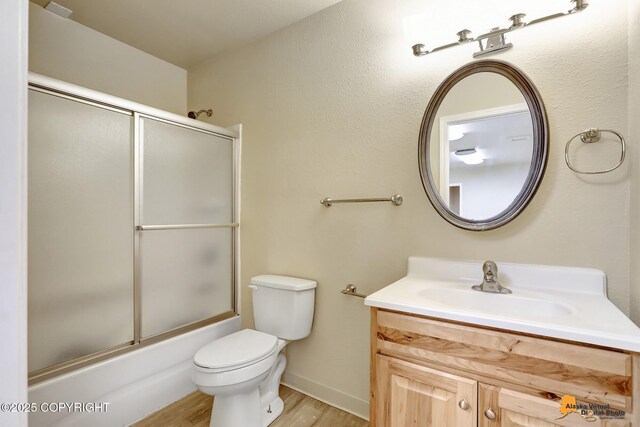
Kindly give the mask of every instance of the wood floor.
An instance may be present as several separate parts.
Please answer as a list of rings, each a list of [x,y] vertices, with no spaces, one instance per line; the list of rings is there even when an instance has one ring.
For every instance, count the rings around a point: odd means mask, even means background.
[[[368,427],[368,422],[360,418],[331,406],[284,386],[280,386],[280,396],[283,400],[285,408],[283,413],[269,427]],[[148,427],[152,426],[173,427],[209,427],[213,398],[198,391],[170,405],[132,425],[132,427]]]

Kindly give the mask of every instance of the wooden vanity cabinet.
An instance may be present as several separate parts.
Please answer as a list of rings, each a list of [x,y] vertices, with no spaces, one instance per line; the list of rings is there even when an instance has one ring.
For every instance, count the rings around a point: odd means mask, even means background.
[[[475,426],[477,413],[471,409],[477,400],[478,386],[476,381],[454,375],[397,359],[378,355],[376,361],[378,379],[376,396],[381,403],[376,419],[377,425],[393,427],[410,426]]]
[[[545,427],[568,426],[595,426],[604,427],[631,426],[630,419],[595,420],[588,421],[575,414],[569,414],[566,418],[561,418],[558,398],[543,398],[501,387],[497,387],[480,384],[478,406],[480,427]],[[492,412],[485,414],[488,410]]]
[[[640,422],[633,411],[640,389],[633,370],[639,366],[637,354],[460,324],[372,308],[371,393],[370,426],[375,427],[480,427],[640,426]],[[588,421],[578,414],[573,413],[561,418],[560,401],[563,395],[575,396],[576,403],[606,405],[612,410],[626,412],[623,419],[600,419]]]

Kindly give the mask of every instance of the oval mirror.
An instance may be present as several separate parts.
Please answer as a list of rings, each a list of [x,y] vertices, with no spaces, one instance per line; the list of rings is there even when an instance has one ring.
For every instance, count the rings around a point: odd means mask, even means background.
[[[539,186],[546,165],[548,149],[548,131],[545,111],[541,98],[532,82],[518,69],[502,61],[486,60],[471,63],[455,71],[438,87],[427,107],[421,126],[419,144],[419,163],[421,179],[428,198],[439,214],[450,223],[463,229],[481,231],[496,228],[511,221],[525,208]]]

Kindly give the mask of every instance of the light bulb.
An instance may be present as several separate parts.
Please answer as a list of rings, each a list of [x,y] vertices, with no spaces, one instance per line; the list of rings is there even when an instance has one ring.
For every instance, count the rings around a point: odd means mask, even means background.
[[[484,157],[479,151],[474,148],[470,149],[459,150],[455,151],[455,155],[463,162],[468,165],[476,165],[480,164],[484,162]]]
[[[462,139],[465,135],[461,126],[449,126],[448,131],[448,137],[449,141],[456,141]]]

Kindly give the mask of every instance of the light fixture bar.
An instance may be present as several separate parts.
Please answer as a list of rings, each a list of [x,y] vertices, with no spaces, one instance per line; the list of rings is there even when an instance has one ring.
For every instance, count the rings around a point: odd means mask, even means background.
[[[457,33],[458,41],[456,42],[436,47],[429,51],[424,44],[419,43],[412,46],[413,54],[418,57],[434,53],[439,51],[471,42],[478,42],[481,49],[473,54],[474,58],[480,56],[489,54],[509,49],[514,46],[510,43],[507,43],[505,35],[510,32],[535,24],[576,13],[586,9],[589,5],[589,0],[570,0],[575,4],[573,8],[567,11],[550,15],[535,19],[527,23],[524,19],[526,15],[522,13],[515,14],[508,19],[512,22],[511,27],[505,28],[496,27],[489,32],[478,36],[474,38],[470,36],[472,31],[464,29]]]

